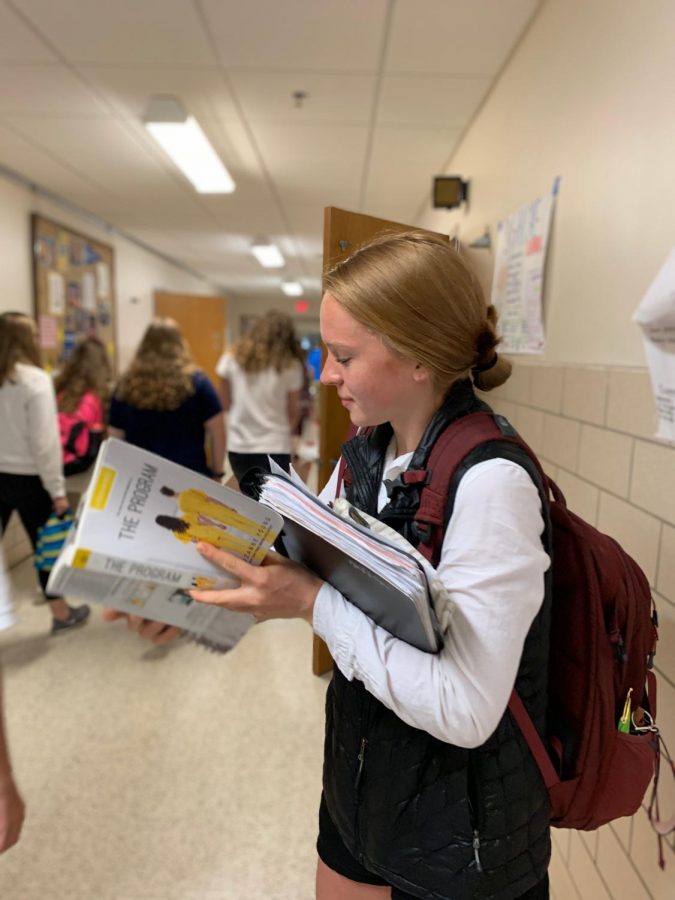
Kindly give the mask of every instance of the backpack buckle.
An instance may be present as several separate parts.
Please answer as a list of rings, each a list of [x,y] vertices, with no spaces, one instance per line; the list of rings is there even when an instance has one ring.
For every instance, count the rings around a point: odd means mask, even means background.
[[[417,520],[413,520],[412,525],[412,530],[415,536],[420,542],[428,545],[431,541],[432,535],[432,528],[431,523]]]

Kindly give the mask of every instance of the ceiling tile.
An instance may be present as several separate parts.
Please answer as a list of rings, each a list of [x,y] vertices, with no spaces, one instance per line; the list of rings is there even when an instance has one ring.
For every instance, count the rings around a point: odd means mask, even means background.
[[[280,274],[267,275],[249,254],[252,236],[263,233],[278,241],[287,258],[286,274],[310,282],[319,293],[324,206],[331,205],[410,223],[430,204],[431,177],[444,170],[451,151],[538,3],[534,0],[313,0],[41,0],[0,0],[0,163],[137,238],[158,251],[216,279],[245,297],[278,297]],[[238,184],[233,195],[198,195],[145,131],[141,121],[150,96],[159,93],[175,94],[196,117]],[[298,109],[291,94],[300,89],[309,95]]]
[[[490,85],[492,79],[473,77],[456,78],[458,77],[389,75],[383,79],[377,118],[378,124],[415,125],[432,125],[438,127],[464,127],[473,116]]]
[[[265,159],[265,166],[273,179],[278,193],[284,203],[308,204],[313,202],[320,206],[335,205],[354,208],[358,201],[367,144],[368,129],[364,126],[280,125],[254,122],[252,128]]]
[[[385,62],[385,70],[390,73],[395,72],[496,75],[539,5],[541,0],[414,0],[395,4],[392,27]]]
[[[264,148],[267,163],[304,161],[309,162],[316,161],[327,165],[331,161],[347,158],[353,161],[362,157],[367,144],[368,130],[365,126],[355,125],[340,126],[332,125],[277,123],[254,122],[252,126],[253,133],[260,146]]]
[[[52,157],[66,163],[102,189],[126,197],[136,206],[151,198],[155,204],[178,203],[185,197],[192,202],[192,189],[177,171],[174,178],[140,143],[145,137],[140,126],[138,139],[122,124],[112,120],[80,119],[73,117],[61,117],[52,119],[7,117],[6,122],[18,133],[33,144],[49,152]]]
[[[140,121],[145,114],[150,96],[157,94],[167,94],[176,96],[182,101],[187,111],[198,119],[217,117],[223,119],[237,118],[238,114],[221,71],[218,67],[187,67],[159,66],[144,67],[136,66],[83,66],[81,70],[85,78],[100,91],[120,114]]]
[[[46,152],[36,147],[11,130],[0,125],[0,163],[32,182],[43,186],[47,185],[52,193],[86,209],[94,210],[101,199],[101,193],[96,185],[87,181],[72,169],[56,160]]]
[[[245,71],[237,70],[230,73],[230,82],[248,121],[284,122],[290,124],[340,123],[367,124],[370,119],[375,88],[375,76],[369,75],[332,74]],[[304,91],[308,96],[297,106],[292,94],[297,91]]]
[[[223,65],[229,69],[235,67],[270,69],[351,72],[373,72],[377,68],[382,29],[386,18],[387,0],[341,0],[337,3],[320,0],[283,0],[276,2],[264,0],[201,0],[215,42],[219,49]]]
[[[35,62],[57,61],[55,55],[45,44],[21,19],[15,12],[3,4],[0,8],[0,61]]]
[[[59,115],[104,116],[107,112],[105,105],[97,98],[96,93],[89,89],[67,67],[60,65],[21,65],[14,63],[0,63],[0,114],[13,114],[49,117]]]
[[[47,36],[59,51],[72,62],[87,63],[142,64],[201,65],[214,63],[210,43],[193,4],[184,0],[118,0],[114,2],[94,2],[87,0],[21,0],[21,9],[37,30]]]

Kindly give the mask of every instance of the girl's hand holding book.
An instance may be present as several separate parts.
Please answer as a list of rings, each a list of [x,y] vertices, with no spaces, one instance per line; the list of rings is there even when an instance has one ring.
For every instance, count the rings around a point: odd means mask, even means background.
[[[202,555],[239,579],[241,583],[240,587],[220,590],[193,590],[188,593],[195,601],[213,604],[236,612],[249,613],[259,621],[277,618],[303,618],[312,624],[314,603],[324,581],[300,564],[291,561],[277,553],[268,553],[260,566],[252,565],[225,551],[217,549],[208,544],[200,543],[196,547]]]
[[[104,608],[103,613],[103,621],[110,622],[120,619],[126,619],[128,628],[138,633],[140,637],[150,640],[157,645],[166,645],[184,633],[182,629],[159,622],[146,619],[109,608]]]

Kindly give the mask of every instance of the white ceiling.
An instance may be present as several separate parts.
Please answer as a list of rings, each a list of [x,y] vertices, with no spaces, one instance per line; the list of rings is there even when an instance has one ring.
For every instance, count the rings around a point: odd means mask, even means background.
[[[414,224],[430,203],[431,176],[443,173],[455,146],[541,1],[531,0],[0,0],[0,164],[201,274],[233,296],[280,298],[280,278],[299,279],[310,298],[319,295],[324,207],[331,205]],[[152,94],[175,94],[199,121],[237,182],[232,195],[198,195],[152,140],[140,122]],[[253,237],[267,235],[278,243],[288,262],[282,272],[262,270],[248,251]],[[309,95],[299,108],[291,95],[300,89]]]

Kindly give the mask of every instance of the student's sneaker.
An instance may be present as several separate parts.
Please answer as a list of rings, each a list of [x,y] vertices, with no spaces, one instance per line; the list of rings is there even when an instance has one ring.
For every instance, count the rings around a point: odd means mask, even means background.
[[[85,624],[90,614],[90,607],[85,604],[77,607],[71,607],[67,618],[63,620],[53,619],[51,634],[54,635],[63,633],[63,632],[81,625]]]

